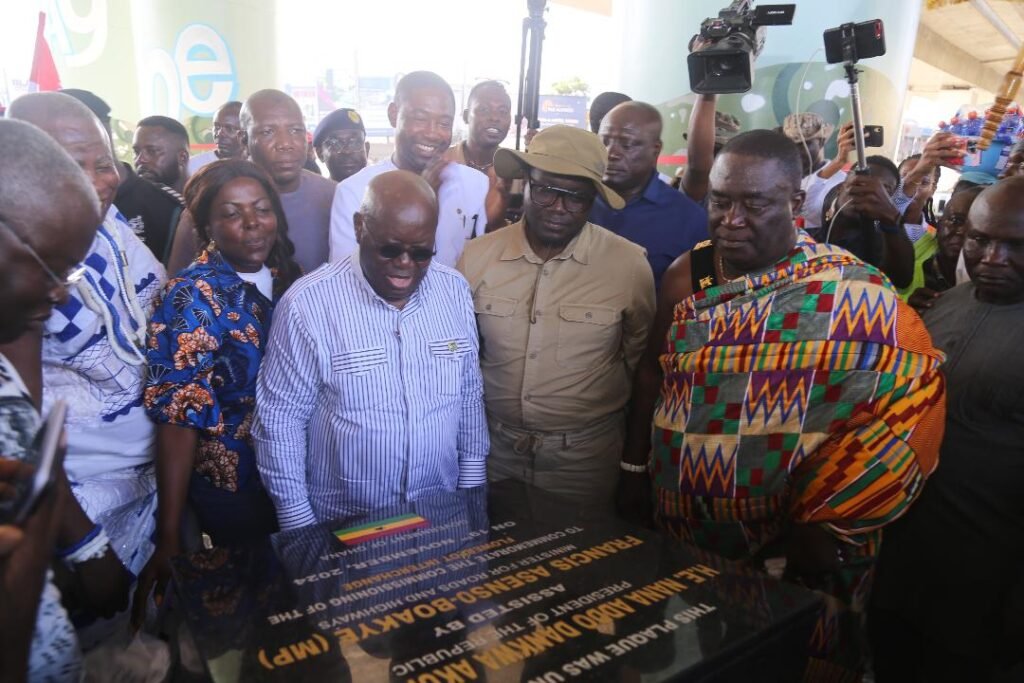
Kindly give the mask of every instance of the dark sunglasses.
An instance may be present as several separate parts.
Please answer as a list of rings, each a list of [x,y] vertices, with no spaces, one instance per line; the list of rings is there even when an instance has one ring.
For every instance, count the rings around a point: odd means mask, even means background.
[[[377,246],[376,252],[378,256],[385,260],[394,260],[400,258],[403,254],[407,254],[411,260],[417,263],[424,263],[432,259],[436,254],[436,250],[424,247],[414,247],[408,248],[393,244],[386,244],[382,246],[364,221],[364,231]]]
[[[538,206],[546,208],[552,206],[561,195],[564,209],[571,213],[581,213],[588,210],[594,201],[595,195],[575,192],[555,187],[535,184],[531,179],[530,186],[530,194],[532,202]]]
[[[427,248],[421,247],[406,248],[390,244],[377,247],[377,252],[380,257],[386,260],[393,260],[397,259],[403,254],[407,254],[412,261],[419,263],[423,263],[429,261],[436,255],[436,251]]]

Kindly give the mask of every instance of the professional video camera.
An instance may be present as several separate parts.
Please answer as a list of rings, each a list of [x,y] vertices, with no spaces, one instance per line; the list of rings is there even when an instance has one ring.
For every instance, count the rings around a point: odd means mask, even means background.
[[[765,36],[765,27],[771,25],[791,25],[795,9],[795,4],[777,5],[764,5],[751,9],[751,0],[735,0],[716,17],[706,18],[701,25],[700,34],[691,38],[691,47],[698,37],[707,44],[689,55],[687,59],[691,90],[696,93],[707,94],[741,93],[749,91],[753,83],[753,63],[763,48]]]

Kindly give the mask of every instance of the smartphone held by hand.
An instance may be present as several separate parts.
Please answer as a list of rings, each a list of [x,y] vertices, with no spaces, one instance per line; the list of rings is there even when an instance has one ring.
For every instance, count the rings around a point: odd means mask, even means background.
[[[864,125],[864,143],[865,147],[880,147],[884,146],[884,128],[880,125]]]
[[[67,403],[58,400],[38,430],[23,462],[32,468],[32,474],[15,481],[7,482],[15,494],[0,502],[0,524],[21,524],[30,516],[40,501],[53,485],[62,466],[65,452],[64,435],[64,425],[67,412]]]

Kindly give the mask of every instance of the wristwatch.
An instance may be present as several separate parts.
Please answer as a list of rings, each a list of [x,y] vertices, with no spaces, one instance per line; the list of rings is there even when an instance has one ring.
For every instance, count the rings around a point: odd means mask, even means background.
[[[897,234],[903,227],[904,218],[901,214],[895,222],[887,221],[875,221],[876,229],[879,231],[886,234]]]

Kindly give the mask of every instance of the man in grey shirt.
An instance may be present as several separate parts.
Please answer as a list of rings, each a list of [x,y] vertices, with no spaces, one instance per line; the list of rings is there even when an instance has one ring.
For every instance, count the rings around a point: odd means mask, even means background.
[[[307,274],[327,261],[331,206],[336,186],[336,182],[302,169],[306,159],[306,129],[300,108],[293,98],[279,90],[267,89],[252,94],[245,102],[240,113],[240,119],[250,160],[265,170],[279,192],[288,225],[289,236],[296,247],[294,259]],[[189,264],[199,250],[190,216],[186,212],[177,232],[168,265],[168,273],[175,273]]]

